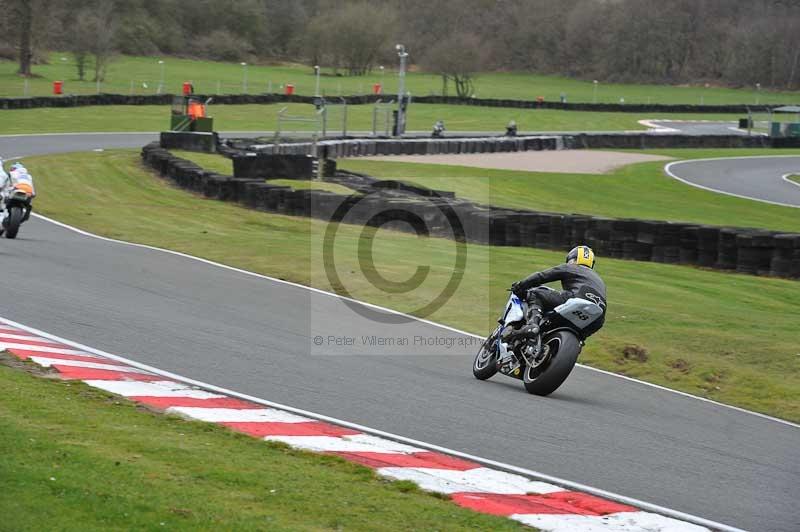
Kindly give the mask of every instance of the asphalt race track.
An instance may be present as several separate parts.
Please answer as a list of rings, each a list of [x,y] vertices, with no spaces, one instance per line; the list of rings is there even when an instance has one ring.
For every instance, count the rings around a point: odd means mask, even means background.
[[[688,184],[716,192],[772,203],[800,207],[800,186],[782,178],[788,174],[800,174],[800,156],[775,156],[773,157],[759,157],[698,160],[670,163],[666,168],[667,173]]]
[[[91,238],[33,217],[22,229],[17,240],[0,240],[1,282],[0,315],[103,350],[233,390],[563,478],[746,529],[790,532],[800,528],[796,506],[800,474],[800,428],[584,368],[577,368],[564,386],[549,398],[527,396],[519,382],[499,376],[487,382],[476,382],[470,371],[474,348],[419,347],[406,351],[356,345],[340,347],[316,346],[313,338],[374,336],[463,340],[462,335],[421,322],[387,325],[331,296],[156,251]],[[101,135],[0,138],[0,153],[9,156],[80,149],[139,147],[156,135]]]
[[[737,128],[737,122],[712,121],[702,120],[698,121],[684,120],[651,120],[648,122],[659,127],[671,129],[673,133],[692,135],[729,135],[748,136],[748,131]]]

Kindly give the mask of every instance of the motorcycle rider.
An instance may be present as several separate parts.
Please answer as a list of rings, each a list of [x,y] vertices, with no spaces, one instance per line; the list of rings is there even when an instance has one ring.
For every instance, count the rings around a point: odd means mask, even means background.
[[[5,205],[6,191],[9,187],[10,183],[10,176],[6,171],[4,167],[4,161],[0,156],[0,224],[5,218],[7,213],[6,212]],[[2,234],[2,227],[0,227],[0,234]]]
[[[587,246],[581,245],[574,248],[567,254],[565,263],[543,271],[533,273],[523,280],[513,283],[511,289],[516,296],[529,303],[530,317],[526,326],[527,332],[538,334],[543,313],[552,310],[572,298],[583,298],[596,304],[602,309],[603,314],[582,331],[585,337],[595,333],[603,326],[607,307],[605,283],[594,270],[595,258],[594,252]],[[503,347],[507,347],[507,340],[516,332],[510,327],[501,333],[500,341]],[[559,280],[563,288],[560,292],[541,285]],[[507,349],[501,349],[503,355],[509,356]]]
[[[32,199],[36,195],[32,177],[22,163],[15,163],[11,165],[8,174],[2,167],[2,159],[0,159],[0,224],[8,215],[5,204],[6,199],[14,189],[21,189],[28,193]],[[30,208],[25,214],[24,220],[27,220],[30,214]]]
[[[21,163],[15,163],[11,165],[9,174],[10,182],[7,188],[19,188],[28,192],[31,196],[35,196],[35,191],[32,177],[25,166]]]

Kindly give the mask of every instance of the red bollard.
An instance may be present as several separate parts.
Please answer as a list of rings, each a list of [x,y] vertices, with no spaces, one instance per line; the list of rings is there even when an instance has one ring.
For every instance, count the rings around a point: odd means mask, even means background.
[[[293,84],[286,84],[285,87],[285,94],[288,95],[292,95],[294,92],[294,88],[295,88]]]
[[[182,91],[184,96],[187,96],[193,93],[193,86],[191,82],[184,82],[182,86]]]
[[[53,94],[58,95],[62,95],[63,85],[63,81],[53,81]]]
[[[380,83],[375,83],[373,86],[373,94],[380,95],[378,94],[382,94],[382,84]]]

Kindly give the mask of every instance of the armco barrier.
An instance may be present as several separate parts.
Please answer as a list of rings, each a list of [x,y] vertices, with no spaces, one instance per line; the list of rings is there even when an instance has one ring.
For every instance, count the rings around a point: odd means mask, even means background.
[[[577,111],[679,113],[724,113],[747,114],[748,110],[752,112],[763,112],[786,104],[763,105],[759,106],[737,105],[717,105],[605,103],[565,103],[549,101],[466,98],[435,96],[416,96],[413,101],[417,103],[513,108],[548,109]],[[173,94],[147,95],[103,94],[51,96],[20,98],[0,98],[0,109],[24,109],[50,107],[66,107],[112,105],[166,105],[172,102]],[[265,93],[263,94],[220,94],[195,95],[199,98],[206,99],[212,96],[214,103],[231,105],[252,104],[296,103],[313,104],[316,98],[311,96]],[[376,95],[352,95],[343,97],[348,105],[372,105],[379,99]]]
[[[725,228],[693,224],[630,219],[614,219],[596,216],[496,209],[455,198],[451,193],[442,193],[394,181],[383,182],[353,173],[339,173],[333,180],[369,193],[366,197],[348,196],[317,190],[294,190],[290,187],[273,185],[262,179],[235,178],[206,171],[189,161],[174,156],[154,142],[142,148],[142,158],[146,164],[181,187],[215,199],[240,203],[254,209],[290,215],[312,217],[330,222],[340,206],[350,205],[347,223],[380,225],[388,221],[385,227],[408,231],[412,229],[410,224],[385,219],[388,210],[411,217],[415,215],[423,219],[430,234],[454,239],[451,227],[437,204],[445,204],[463,223],[467,242],[500,246],[534,247],[564,251],[581,242],[588,244],[601,256],[646,261],[693,265],[755,275],[766,275],[800,279],[800,235],[743,228]]]

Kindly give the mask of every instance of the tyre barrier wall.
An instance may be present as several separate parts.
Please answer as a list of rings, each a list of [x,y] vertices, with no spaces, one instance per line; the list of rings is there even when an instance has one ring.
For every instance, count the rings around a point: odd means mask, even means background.
[[[205,132],[183,132],[169,131],[160,133],[160,146],[166,149],[179,149],[191,151],[211,153],[215,152],[219,142],[218,134],[215,132],[211,133]]]
[[[552,150],[561,149],[565,146],[560,136],[527,136],[525,137],[490,137],[434,139],[430,138],[408,139],[336,139],[319,141],[315,144],[311,142],[285,142],[270,144],[254,144],[252,139],[225,139],[217,148],[218,152],[228,157],[243,153],[260,153],[272,155],[312,155],[324,159],[333,159],[363,156],[456,154],[512,152],[538,150]]]
[[[237,178],[206,171],[194,163],[174,156],[155,142],[142,148],[142,157],[145,163],[181,187],[214,199],[237,202],[254,209],[288,215],[312,217],[331,222],[340,205],[360,203],[352,223],[381,223],[378,214],[389,210],[408,213],[410,222],[415,215],[425,220],[431,235],[455,238],[444,213],[450,208],[464,226],[464,238],[469,242],[499,246],[533,247],[566,251],[579,242],[590,246],[601,255],[614,258],[698,266],[755,275],[764,275],[800,279],[800,235],[752,229],[632,219],[616,219],[585,215],[494,209],[454,198],[423,198],[407,191],[375,190],[366,201],[359,196],[345,196],[325,191],[299,190],[271,184],[262,179]],[[411,223],[390,226],[402,230],[411,230]]]
[[[316,149],[312,142],[283,142],[271,144],[254,144],[251,139],[226,139],[216,149],[229,158],[235,153],[250,152],[273,154],[315,154],[322,159],[333,159],[364,156],[457,154],[489,153],[560,149],[648,149],[671,148],[783,148],[800,147],[800,138],[772,138],[760,136],[722,135],[623,134],[581,134],[577,135],[553,136],[449,138],[437,139],[428,138],[380,139],[331,139],[317,142]]]
[[[670,148],[765,148],[776,147],[774,141],[780,140],[762,136],[726,135],[698,135],[649,133],[635,134],[630,133],[618,134],[589,134],[582,134],[564,136],[564,147],[570,149],[647,149]]]
[[[250,153],[246,154],[237,154],[232,157],[234,178],[265,178],[304,179],[309,180],[316,177],[318,160],[310,155],[278,155],[258,153]]]
[[[435,96],[415,96],[413,101],[418,103],[477,106],[488,107],[568,110],[577,111],[683,113],[726,113],[747,114],[749,110],[753,112],[766,112],[770,109],[785,104],[765,106],[727,105],[653,104],[585,103],[565,103],[550,101],[466,98]],[[166,105],[171,103],[174,95],[170,94],[150,95],[103,94],[5,98],[0,98],[0,109],[24,109],[48,107],[66,107],[112,105]],[[214,103],[231,105],[242,104],[298,103],[314,104],[316,98],[312,96],[266,93],[262,94],[252,94],[196,95],[202,99],[213,98]],[[386,99],[392,96],[378,96],[370,94],[343,96],[348,105],[365,105],[374,104],[379,98]]]

